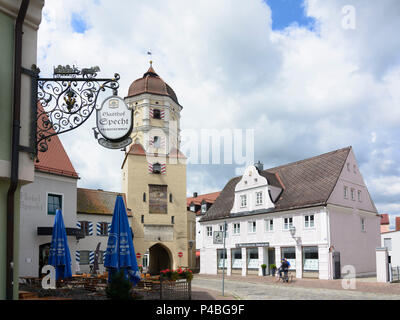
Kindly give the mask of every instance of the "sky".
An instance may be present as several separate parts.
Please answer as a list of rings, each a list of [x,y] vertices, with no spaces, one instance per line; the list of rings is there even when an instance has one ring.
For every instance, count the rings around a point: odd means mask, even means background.
[[[66,1],[46,1],[38,36],[38,65],[42,71],[42,76],[51,76],[53,66],[70,64],[80,67],[100,66],[100,77],[111,77],[117,72],[121,75],[119,95],[125,97],[132,82],[143,75],[149,67],[149,57],[146,53],[151,50],[154,69],[174,90],[183,108],[181,115],[181,126],[183,130],[223,129],[254,130],[254,161],[262,161],[265,169],[303,159],[345,147],[352,146],[362,174],[378,211],[393,215],[400,214],[400,137],[398,129],[400,124],[400,38],[395,35],[400,28],[400,1],[396,0],[304,0],[221,0],[217,1],[159,0],[146,1],[132,0],[70,0]],[[82,127],[59,136],[80,178],[77,186],[121,192],[121,168],[124,152],[102,148],[95,140],[92,129],[95,125],[94,115]],[[241,170],[238,164],[192,164],[187,167],[187,194],[220,191],[227,182]]]

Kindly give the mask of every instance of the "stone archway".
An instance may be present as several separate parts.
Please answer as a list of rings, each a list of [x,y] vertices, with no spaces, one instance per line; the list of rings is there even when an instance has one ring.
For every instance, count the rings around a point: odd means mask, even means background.
[[[166,269],[171,269],[172,267],[171,255],[169,249],[163,245],[159,243],[157,243],[149,248],[149,273],[152,275],[156,274],[160,274],[160,271]]]

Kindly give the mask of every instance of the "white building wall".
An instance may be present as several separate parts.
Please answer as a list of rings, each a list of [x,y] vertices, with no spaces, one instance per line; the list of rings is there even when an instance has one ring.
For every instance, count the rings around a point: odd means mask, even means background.
[[[282,247],[297,247],[297,259],[296,264],[299,270],[296,276],[301,277],[302,262],[301,253],[302,246],[317,246],[322,259],[321,277],[327,278],[328,262],[327,219],[325,212],[325,208],[321,207],[303,209],[298,211],[263,214],[233,218],[227,220],[227,236],[225,245],[228,251],[236,248],[236,244],[264,242],[268,242],[270,248],[275,248],[275,260],[278,268],[280,265]],[[214,232],[220,230],[219,226],[223,224],[224,220],[200,222],[202,233],[202,241],[198,243],[201,247],[201,266],[200,273],[207,274],[216,274],[217,261],[216,250],[224,248],[222,244],[214,245],[212,236],[207,236],[206,228],[210,226]],[[293,224],[297,230],[294,237],[298,238],[299,245],[291,235],[289,230],[284,229],[284,217],[293,217]],[[304,215],[314,215],[314,228],[305,228],[304,223]],[[259,266],[263,263],[270,264],[267,251],[263,251],[264,256],[261,255],[259,250]],[[273,219],[274,223],[274,231],[266,231],[266,219]],[[248,227],[249,221],[256,221],[256,233],[249,232]],[[240,234],[234,234],[233,223],[240,223]],[[246,257],[244,248],[242,248],[242,259]],[[242,274],[245,275],[245,270],[242,270]],[[246,263],[242,268],[245,269]]]
[[[53,227],[55,218],[55,215],[48,215],[47,210],[47,195],[50,193],[62,195],[62,211],[64,223],[66,228],[76,228],[77,181],[77,179],[45,173],[35,172],[35,179],[34,183],[26,185],[21,188],[20,205],[20,225],[19,276],[30,276],[39,277],[39,246],[51,242],[51,236],[39,236],[37,233],[37,227]],[[75,254],[77,241],[75,236],[68,236],[68,242],[72,263],[71,269],[74,274],[75,271]]]
[[[400,268],[400,231],[394,231],[390,232],[384,233],[380,235],[381,239],[381,247],[384,247],[385,245],[384,239],[387,238],[387,239],[391,239],[391,250],[388,250],[388,254],[391,258],[391,262],[392,266],[399,266]]]

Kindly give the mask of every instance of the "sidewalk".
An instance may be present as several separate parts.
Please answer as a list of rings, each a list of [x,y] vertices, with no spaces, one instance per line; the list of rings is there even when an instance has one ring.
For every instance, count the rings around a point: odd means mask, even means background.
[[[222,295],[222,291],[219,291],[192,286],[192,300],[237,300],[232,295],[225,292],[223,297]]]
[[[290,287],[312,288],[319,289],[344,290],[345,291],[356,291],[370,293],[385,294],[400,295],[400,283],[381,283],[375,282],[373,278],[362,278],[356,279],[355,289],[345,289],[342,285],[342,281],[349,281],[345,279],[331,280],[310,279],[304,278],[300,279],[294,278],[293,281],[287,284],[282,284],[289,288]],[[258,284],[262,283],[274,285],[276,284],[275,278],[270,276],[265,276],[265,277],[253,275],[242,276],[238,275],[232,275],[230,276],[225,276],[226,280],[241,282]],[[222,275],[213,275],[195,274],[193,279],[222,279]]]

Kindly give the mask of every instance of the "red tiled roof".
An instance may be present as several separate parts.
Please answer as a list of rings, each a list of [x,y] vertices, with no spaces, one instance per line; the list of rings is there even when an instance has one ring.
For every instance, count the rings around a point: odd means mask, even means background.
[[[42,172],[51,173],[68,177],[79,178],[79,177],[72,164],[58,136],[54,134],[48,142],[48,150],[45,152],[38,152],[38,158],[39,162],[35,162],[35,170]],[[43,113],[43,109],[39,103],[38,106],[38,111]]]
[[[201,202],[204,200],[209,203],[214,203],[214,202],[217,198],[221,192],[219,191],[217,192],[209,193],[207,194],[199,195],[196,197],[191,197],[187,198],[187,206],[188,208],[193,201],[194,204],[201,205]]]
[[[389,218],[389,214],[381,214],[381,223],[379,224],[383,225],[390,224]]]

